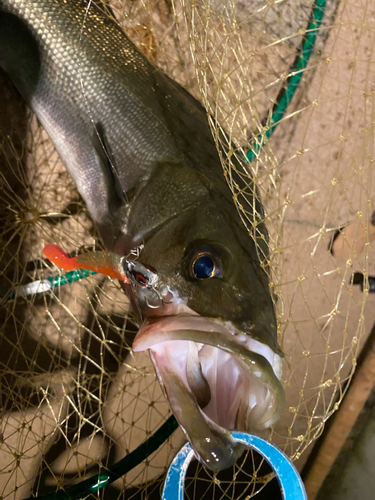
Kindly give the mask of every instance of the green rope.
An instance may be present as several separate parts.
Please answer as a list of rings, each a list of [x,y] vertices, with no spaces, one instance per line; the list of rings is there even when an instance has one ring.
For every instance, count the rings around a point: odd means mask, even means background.
[[[75,485],[60,490],[56,492],[36,497],[32,496],[25,500],[33,500],[36,498],[39,500],[78,500],[91,494],[95,494],[102,489],[120,478],[139,464],[159,448],[178,427],[178,423],[172,414],[168,419],[154,434],[132,452],[111,467],[103,470],[98,474]]]
[[[307,29],[302,41],[301,48],[289,72],[290,76],[287,80],[287,85],[281,91],[277,97],[273,109],[271,118],[267,125],[266,131],[258,135],[255,139],[255,143],[251,149],[247,152],[246,157],[249,162],[253,161],[265,144],[266,140],[271,136],[279,122],[280,122],[298,87],[303,74],[303,71],[306,67],[315,45],[318,30],[321,24],[326,5],[326,0],[315,0]]]

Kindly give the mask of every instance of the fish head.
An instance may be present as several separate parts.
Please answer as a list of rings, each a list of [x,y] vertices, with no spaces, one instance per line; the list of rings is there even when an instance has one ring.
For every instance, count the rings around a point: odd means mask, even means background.
[[[247,233],[226,190],[217,185],[215,190],[197,185],[187,202],[186,190],[193,185],[191,173],[187,171],[183,188],[176,195],[177,183],[175,183],[172,199],[161,185],[155,200],[154,190],[146,190],[140,198],[147,195],[147,204],[138,199],[134,201],[124,241],[129,245],[130,233],[134,245],[143,242],[138,258],[126,260],[131,299],[143,322],[133,344],[134,351],[149,349],[156,372],[169,400],[172,410],[201,462],[213,470],[221,470],[233,464],[244,450],[231,439],[230,431],[260,432],[274,423],[282,411],[284,395],[280,381],[282,355],[277,343],[277,325],[273,300],[270,291],[267,269],[261,265],[261,259],[267,261],[267,234],[260,220],[258,227],[259,243]],[[124,243],[119,242],[118,252]],[[163,210],[169,215],[160,215]]]

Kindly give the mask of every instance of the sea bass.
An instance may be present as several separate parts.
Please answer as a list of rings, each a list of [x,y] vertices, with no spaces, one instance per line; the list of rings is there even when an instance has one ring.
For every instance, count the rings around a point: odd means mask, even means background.
[[[242,450],[231,437],[229,430],[257,432],[267,428],[277,420],[283,407],[284,393],[280,382],[282,354],[278,345],[276,317],[265,266],[260,264],[260,256],[268,257],[267,232],[262,220],[263,210],[254,184],[246,186],[252,194],[245,209],[253,218],[256,229],[251,237],[241,221],[223,173],[220,157],[209,126],[206,110],[190,94],[164,74],[137,49],[115,22],[104,14],[99,3],[80,0],[0,0],[0,66],[5,69],[48,133],[77,186],[108,250],[124,256],[134,255],[131,265],[131,283],[122,285],[142,323],[133,345],[134,352],[149,349],[156,372],[173,412],[201,462],[213,470],[221,470],[235,463]],[[233,154],[232,176],[239,184],[246,165]],[[223,131],[222,138],[230,150],[232,146]],[[220,151],[224,158],[228,151]]]

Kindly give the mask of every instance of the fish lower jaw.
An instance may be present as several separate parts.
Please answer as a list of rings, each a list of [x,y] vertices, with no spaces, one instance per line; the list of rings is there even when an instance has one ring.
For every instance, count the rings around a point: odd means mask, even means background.
[[[280,382],[282,363],[282,358],[269,347],[254,339],[234,331],[230,326],[214,320],[197,316],[189,318],[176,316],[162,319],[144,327],[135,340],[134,350],[149,349],[156,373],[170,403],[171,408],[192,446],[198,459],[206,466],[215,471],[221,470],[233,465],[242,453],[243,449],[234,442],[229,431],[236,430],[254,433],[258,433],[270,427],[279,417],[284,404],[284,393]]]
[[[263,381],[260,371],[250,372],[232,355],[218,348],[208,345],[200,345],[194,342],[181,340],[182,341],[167,341],[153,346],[150,350],[153,363],[157,374],[171,404],[173,411],[173,377],[178,377],[186,392],[190,392],[194,399],[194,405],[198,406],[202,415],[223,429],[257,433],[269,428],[278,418],[282,407],[276,393]],[[206,383],[209,388],[209,396],[204,404],[200,403],[202,388]],[[188,375],[191,363],[200,368],[196,377],[193,381]],[[276,371],[280,371],[282,361],[279,355],[275,354],[275,365]],[[178,400],[178,404],[183,408],[186,402]]]
[[[199,353],[199,358],[203,376],[208,382],[211,393],[211,398],[209,402],[202,410],[206,416],[225,429],[256,433],[269,428],[279,417],[279,405],[277,398],[273,392],[262,379],[260,373],[247,371],[238,361],[235,357],[217,348],[210,346],[203,346]],[[281,360],[277,359],[276,366],[278,371],[281,364]]]

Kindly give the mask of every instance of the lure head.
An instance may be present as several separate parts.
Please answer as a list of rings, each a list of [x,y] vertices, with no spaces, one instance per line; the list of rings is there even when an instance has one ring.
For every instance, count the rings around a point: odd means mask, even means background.
[[[151,309],[157,309],[167,302],[170,297],[170,293],[167,285],[160,280],[157,272],[138,261],[127,260],[123,260],[124,272],[127,278],[127,282],[135,293],[135,296],[133,293],[133,303],[136,295],[136,301],[133,305],[135,310],[139,309],[140,305],[143,312]]]

